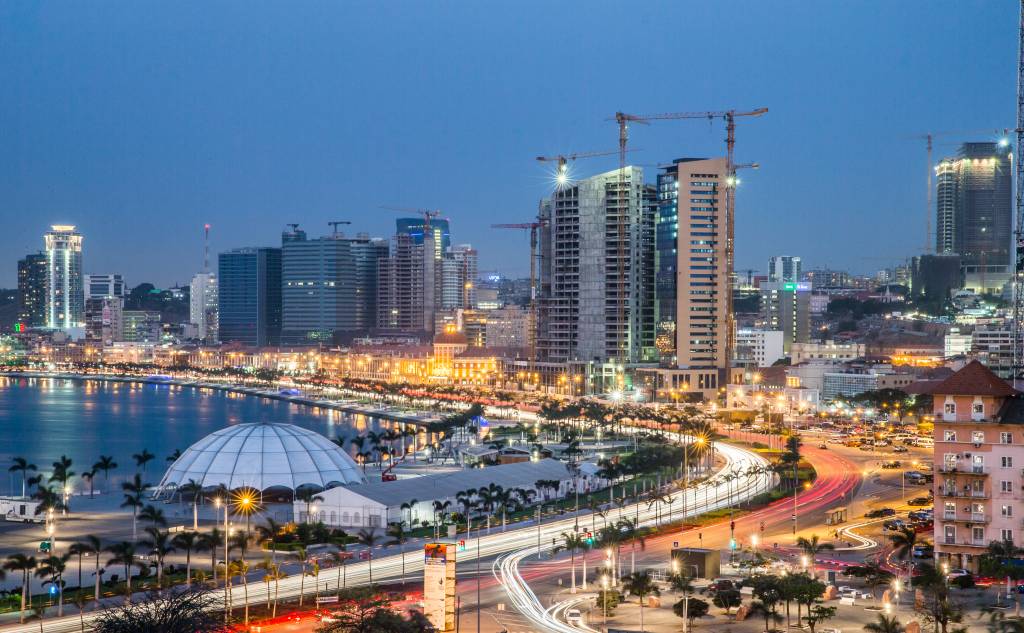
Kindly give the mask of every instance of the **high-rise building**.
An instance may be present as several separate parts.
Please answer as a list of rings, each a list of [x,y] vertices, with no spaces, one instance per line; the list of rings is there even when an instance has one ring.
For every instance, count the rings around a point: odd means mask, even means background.
[[[209,343],[215,343],[218,339],[218,287],[216,274],[211,272],[200,272],[193,277],[190,284],[190,321],[195,326],[197,339]]]
[[[85,299],[109,297],[123,297],[128,294],[128,290],[124,282],[123,275],[114,273],[116,274],[86,274],[84,286],[85,294]]]
[[[162,331],[160,312],[147,310],[124,310],[122,314],[123,326],[123,341],[137,343],[155,343],[160,342]]]
[[[431,234],[434,250],[435,259],[440,260],[451,246],[450,227],[449,220],[444,218],[431,218],[430,222]],[[406,234],[411,236],[414,244],[419,245],[423,243],[424,237],[424,220],[420,218],[398,218],[396,222],[396,234]]]
[[[27,255],[18,262],[18,320],[19,328],[44,327],[47,323],[47,311],[46,307],[48,259],[45,253],[41,252]]]
[[[541,214],[547,225],[541,232],[542,245],[540,316],[537,347],[541,359],[554,362],[579,361],[627,364],[649,362],[656,358],[654,316],[654,224],[656,213],[655,188],[644,184],[642,168],[630,166],[624,170],[624,186],[620,187],[620,170],[614,170],[575,182],[561,188],[541,204]]]
[[[779,255],[781,256],[771,256],[769,260],[768,281],[794,282],[800,281],[801,273],[801,258],[797,256]]]
[[[287,235],[282,244],[282,342],[290,344],[328,343],[373,329],[377,259],[387,254],[386,243],[363,235],[350,239],[339,232],[316,239],[307,239],[304,232],[298,231]]]
[[[236,248],[219,254],[217,278],[219,282],[218,303],[219,340],[225,343],[236,342],[258,347],[280,345],[282,322],[282,253],[280,248],[260,247]]]
[[[378,260],[377,325],[379,329],[408,332],[424,332],[432,334],[435,329],[435,318],[441,293],[439,268],[442,263],[434,258],[434,239],[430,236],[418,245],[408,233],[399,232],[394,236],[392,252],[388,258]]]
[[[458,245],[448,249],[442,262],[442,290],[441,305],[443,309],[474,309],[476,302],[476,294],[475,281],[477,276],[478,262],[478,252],[469,245]]]
[[[959,254],[966,286],[985,292],[1000,288],[1008,280],[1011,261],[1010,250],[1013,212],[1011,150],[1009,146],[992,142],[973,142],[962,144],[957,157],[943,159],[936,168],[937,183],[936,196],[936,253],[941,254]]]
[[[86,328],[86,340],[96,342],[107,347],[114,342],[124,340],[124,325],[123,314],[124,298],[117,296],[98,296],[86,298],[85,302]]]
[[[53,225],[44,237],[47,262],[46,308],[46,326],[55,329],[75,329],[84,327],[84,298],[82,264],[82,235],[76,231],[74,225]]]
[[[527,349],[530,343],[531,317],[529,310],[516,306],[509,306],[486,311],[486,325],[485,346],[491,348],[504,348]]]
[[[810,333],[810,299],[813,291],[810,282],[766,282],[761,284],[761,305],[766,329],[783,331],[783,348],[785,353],[789,355],[793,343],[805,343],[809,341]]]

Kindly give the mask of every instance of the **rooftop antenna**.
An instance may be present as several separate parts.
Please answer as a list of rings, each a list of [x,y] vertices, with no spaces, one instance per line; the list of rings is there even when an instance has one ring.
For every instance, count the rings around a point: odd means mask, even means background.
[[[211,225],[207,222],[204,226],[204,259],[203,272],[208,274],[209,268],[209,234]]]

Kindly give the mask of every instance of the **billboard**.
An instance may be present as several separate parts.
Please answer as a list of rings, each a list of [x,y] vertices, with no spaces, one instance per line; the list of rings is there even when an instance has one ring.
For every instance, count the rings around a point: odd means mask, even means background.
[[[424,547],[424,614],[439,631],[451,631],[455,629],[456,562],[456,548],[454,544],[436,543],[426,543]]]

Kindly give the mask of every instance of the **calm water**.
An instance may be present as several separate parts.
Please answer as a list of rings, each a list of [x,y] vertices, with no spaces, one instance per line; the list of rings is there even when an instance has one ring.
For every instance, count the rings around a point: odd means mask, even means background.
[[[0,378],[0,493],[21,492],[21,479],[7,474],[13,456],[22,456],[49,473],[53,461],[63,454],[72,458],[76,489],[84,485],[78,475],[92,466],[101,454],[113,456],[119,468],[111,473],[111,480],[120,479],[133,473],[135,469],[131,455],[147,449],[157,457],[147,465],[146,481],[156,484],[169,462],[165,458],[177,449],[182,450],[211,432],[232,424],[266,421],[290,423],[316,431],[328,437],[349,437],[371,430],[379,430],[389,423],[374,418],[219,391],[157,385],[34,378]]]

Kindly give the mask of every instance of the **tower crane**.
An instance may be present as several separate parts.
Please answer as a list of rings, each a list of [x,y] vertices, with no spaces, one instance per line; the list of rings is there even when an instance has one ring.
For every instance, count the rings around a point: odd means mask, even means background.
[[[554,156],[537,156],[536,160],[540,162],[557,162],[556,179],[556,184],[560,187],[565,185],[569,182],[568,173],[568,162],[583,158],[610,156],[616,154],[618,150],[611,150],[607,151],[579,152],[566,155],[561,154]]]
[[[614,118],[619,127],[620,179],[620,193],[624,187],[625,171],[625,156],[628,140],[628,125],[632,123],[649,124],[650,121],[667,120],[705,119],[709,121],[722,118],[726,123],[727,169],[726,204],[726,271],[728,280],[733,278],[734,258],[734,234],[735,196],[733,190],[736,184],[735,170],[741,166],[735,164],[734,157],[735,135],[735,122],[737,117],[758,117],[767,113],[769,109],[764,107],[746,111],[734,109],[719,111],[664,113],[648,115],[636,115],[616,111]],[[726,320],[727,328],[725,348],[726,374],[732,360],[734,332],[732,292],[726,292]],[[619,265],[620,321],[624,306],[622,298],[625,283],[622,252],[624,233],[622,214],[619,214]]]
[[[379,208],[404,213],[412,213],[423,216],[423,220],[424,240],[428,233],[432,234],[433,228],[430,222],[441,215],[441,211],[436,209],[414,208],[387,206],[382,206]],[[439,245],[435,245],[435,249],[439,248]]]
[[[332,227],[332,235],[337,237],[338,233],[338,225],[350,225],[353,223],[350,221],[331,221],[326,224]]]
[[[539,217],[536,222],[518,223],[492,224],[490,228],[503,229],[530,230],[530,311],[532,320],[530,338],[530,359],[536,363],[536,342],[537,320],[537,279],[536,270],[538,239],[538,230],[548,225],[548,219]]]
[[[926,143],[927,159],[926,236],[924,254],[930,254],[934,245],[931,220],[934,211],[932,202],[933,188],[932,182],[933,174],[933,141],[937,138],[953,136],[963,136],[977,134],[1000,134],[1004,136],[1008,135],[1009,129],[999,129],[988,128],[975,130],[950,130],[913,135],[909,139],[916,140],[924,140]]]

